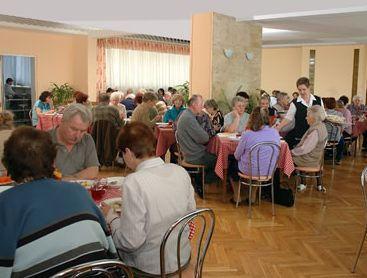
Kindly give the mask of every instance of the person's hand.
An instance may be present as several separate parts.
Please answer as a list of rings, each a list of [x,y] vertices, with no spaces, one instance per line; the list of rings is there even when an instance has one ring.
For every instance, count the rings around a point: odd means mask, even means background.
[[[232,114],[234,117],[235,118],[239,118],[240,116],[237,110],[234,110],[233,109]]]
[[[108,205],[103,202],[102,202],[100,206],[103,213],[106,218],[108,214],[111,208],[112,207]]]
[[[161,121],[162,119],[162,115],[159,115],[159,114],[153,119],[156,121]]]

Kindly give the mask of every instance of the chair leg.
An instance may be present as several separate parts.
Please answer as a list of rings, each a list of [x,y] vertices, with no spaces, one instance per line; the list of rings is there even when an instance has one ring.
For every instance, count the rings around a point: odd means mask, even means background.
[[[202,168],[202,185],[203,199],[205,199],[205,170],[206,169]]]
[[[333,157],[332,160],[332,167],[334,170],[335,166],[335,148],[333,145],[332,152]]]
[[[271,195],[272,201],[272,215],[275,216],[275,212],[274,197],[274,186],[272,181],[271,186],[271,193],[272,197]]]
[[[258,190],[259,192],[259,197],[258,195],[259,201],[259,207],[261,203],[261,187],[260,185]]]
[[[239,179],[238,186],[238,192],[236,202],[236,208],[238,208],[239,200],[240,196],[241,184],[241,179]]]
[[[252,185],[250,181],[249,188],[249,203],[248,218],[251,219],[252,217],[252,211],[251,213],[252,205]]]
[[[352,268],[352,273],[355,273],[355,270],[359,259],[366,236],[367,232],[367,223],[364,231],[364,234],[361,240],[356,256],[354,264]]]

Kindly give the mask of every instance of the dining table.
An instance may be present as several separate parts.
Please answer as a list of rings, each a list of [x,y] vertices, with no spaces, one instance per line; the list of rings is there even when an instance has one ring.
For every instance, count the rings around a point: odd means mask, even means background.
[[[157,125],[155,128],[155,135],[157,140],[156,149],[156,155],[157,157],[161,157],[165,155],[171,146],[176,143],[175,136],[175,132],[172,126],[170,125]]]
[[[212,137],[207,146],[207,151],[216,155],[217,159],[215,167],[215,173],[222,181],[223,198],[225,198],[226,193],[227,189],[227,182],[228,160],[229,155],[233,155],[239,143],[239,137],[237,137],[233,134],[220,133],[213,137]],[[292,157],[291,152],[287,143],[283,140],[281,140],[279,158],[277,167],[289,178],[295,169]]]
[[[47,131],[51,130],[58,126],[61,122],[63,115],[64,114],[56,113],[46,113],[38,116],[38,122],[36,128],[40,130]]]

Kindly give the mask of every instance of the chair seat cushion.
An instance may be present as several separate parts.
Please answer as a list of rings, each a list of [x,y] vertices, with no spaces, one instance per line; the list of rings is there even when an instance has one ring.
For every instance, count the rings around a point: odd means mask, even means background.
[[[254,176],[251,178],[252,180],[261,181],[268,181],[273,177],[269,176]],[[250,177],[249,175],[245,175],[245,174],[239,172],[238,174],[240,177],[241,178],[246,179],[250,179]]]
[[[319,167],[321,166],[317,167],[295,167],[296,172],[297,171],[306,172],[312,172],[312,173],[321,171],[323,169]]]
[[[197,164],[192,164],[187,162],[183,160],[181,163],[182,168],[183,167],[194,168],[205,168],[205,165]]]

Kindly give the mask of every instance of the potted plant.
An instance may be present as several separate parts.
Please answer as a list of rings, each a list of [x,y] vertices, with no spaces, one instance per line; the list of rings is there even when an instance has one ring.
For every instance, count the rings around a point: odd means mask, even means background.
[[[178,85],[174,88],[181,94],[182,94],[183,97],[185,101],[185,103],[187,103],[189,99],[189,82],[187,81],[180,85]]]
[[[51,96],[54,106],[60,106],[65,105],[71,102],[72,101],[75,90],[67,83],[65,83],[61,85],[57,85],[56,83],[52,83],[50,90],[52,94],[52,96]]]

